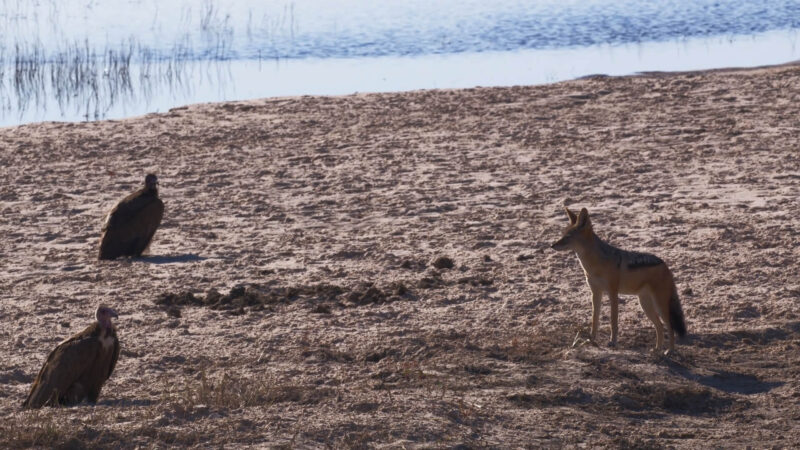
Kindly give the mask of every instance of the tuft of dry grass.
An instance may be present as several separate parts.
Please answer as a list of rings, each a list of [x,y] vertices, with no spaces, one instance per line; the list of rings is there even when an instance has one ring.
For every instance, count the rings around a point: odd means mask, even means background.
[[[222,409],[234,409],[258,406],[270,406],[277,403],[292,402],[303,404],[315,404],[332,394],[330,390],[283,381],[274,376],[254,377],[237,376],[226,371],[210,375],[203,370],[196,379],[187,378],[181,383],[165,383],[161,398],[161,403],[176,413],[185,415],[206,412],[209,408]]]
[[[40,410],[32,411],[0,422],[0,440],[1,446],[14,448],[29,447],[40,447],[47,448],[62,447],[71,441],[76,439],[78,434],[76,428],[58,416],[55,410],[48,408]]]

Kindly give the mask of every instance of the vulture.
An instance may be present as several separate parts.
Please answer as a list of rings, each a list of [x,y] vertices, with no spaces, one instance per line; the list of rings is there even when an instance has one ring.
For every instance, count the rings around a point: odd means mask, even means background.
[[[113,371],[119,356],[120,348],[115,328],[110,319],[119,315],[110,307],[100,305],[95,312],[96,321],[81,332],[63,341],[50,353],[32,385],[30,393],[23,404],[23,408],[39,408],[43,406],[74,405],[86,400],[92,403],[96,403],[103,385]]]
[[[163,202],[158,198],[158,181],[156,175],[148,174],[145,178],[145,183],[143,187],[121,200],[108,214],[103,227],[98,259],[114,259],[121,256],[128,256],[139,257],[148,247],[161,221],[164,210]]]

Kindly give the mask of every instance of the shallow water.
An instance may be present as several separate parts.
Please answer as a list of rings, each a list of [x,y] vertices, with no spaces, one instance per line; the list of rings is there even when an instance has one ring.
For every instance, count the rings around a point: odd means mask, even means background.
[[[796,59],[797,33],[800,23],[800,2],[772,0],[762,2],[718,1],[548,0],[530,1],[422,0],[262,1],[245,0],[160,2],[155,0],[77,1],[43,1],[3,0],[0,4],[0,26],[7,31],[0,36],[0,126],[42,120],[86,120],[125,117],[191,103],[287,95],[321,94],[546,83],[597,73],[622,74],[652,70],[679,70],[781,63]]]

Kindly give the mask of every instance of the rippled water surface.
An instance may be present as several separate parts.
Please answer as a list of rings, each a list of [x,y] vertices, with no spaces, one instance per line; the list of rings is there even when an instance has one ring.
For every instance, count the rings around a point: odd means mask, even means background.
[[[478,1],[474,0],[308,0],[295,2],[239,0],[179,0],[168,2],[153,0],[0,0],[0,126],[39,120],[78,120],[135,115],[188,103],[296,94],[339,94],[368,91],[542,83],[594,73],[621,74],[644,70],[671,70],[780,63],[795,59],[800,25],[800,1],[753,1],[515,0]]]

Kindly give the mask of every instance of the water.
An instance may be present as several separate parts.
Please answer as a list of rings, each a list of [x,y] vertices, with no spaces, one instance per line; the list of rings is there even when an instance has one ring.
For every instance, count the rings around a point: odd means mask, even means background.
[[[664,0],[496,0],[491,2],[472,0],[313,0],[295,1],[218,0],[165,2],[158,0],[0,0],[0,126],[43,120],[87,120],[125,117],[191,103],[289,95],[322,94],[547,83],[597,73],[616,75],[651,70],[681,70],[773,64],[797,59],[800,1]]]

